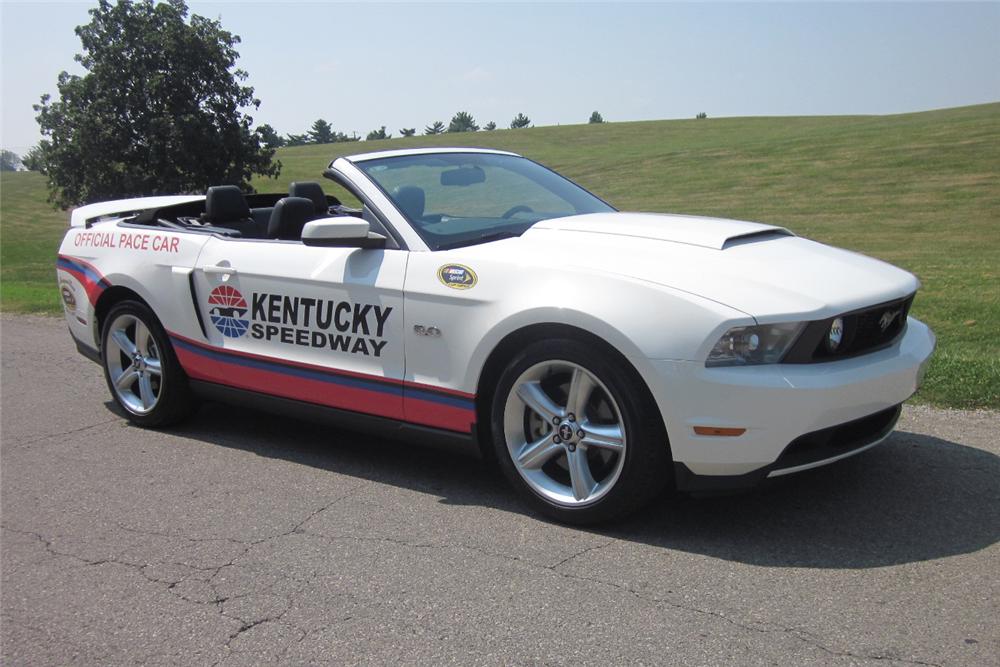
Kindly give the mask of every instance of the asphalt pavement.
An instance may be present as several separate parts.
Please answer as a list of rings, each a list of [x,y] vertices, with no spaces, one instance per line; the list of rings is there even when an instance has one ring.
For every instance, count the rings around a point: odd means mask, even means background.
[[[619,525],[592,530],[559,526],[528,513],[500,478],[474,458],[209,403],[185,425],[160,433],[131,427],[113,408],[99,367],[77,355],[61,319],[3,316],[0,334],[0,520],[0,633],[3,665],[134,664],[226,665],[341,664],[992,665],[1000,665],[1000,414],[908,408],[890,441],[860,456],[737,496],[706,499],[666,498]]]

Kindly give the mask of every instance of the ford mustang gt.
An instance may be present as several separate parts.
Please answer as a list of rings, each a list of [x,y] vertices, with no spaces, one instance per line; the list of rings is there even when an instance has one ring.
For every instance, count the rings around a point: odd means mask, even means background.
[[[914,275],[877,260],[801,238],[779,226],[701,217],[624,212],[527,157],[494,150],[444,148],[378,152],[337,158],[324,173],[330,190],[353,197],[351,208],[316,182],[293,182],[288,194],[246,195],[234,186],[212,186],[204,196],[151,197],[93,204],[76,209],[58,255],[57,274],[68,326],[80,352],[101,363],[112,396],[129,420],[144,427],[162,427],[183,419],[202,400],[220,400],[423,438],[459,440],[491,457],[532,507],[563,522],[586,523],[616,518],[647,503],[665,488],[699,491],[743,487],[852,456],[884,440],[896,424],[901,404],[915,391],[936,342],[930,329],[908,314],[919,284]]]

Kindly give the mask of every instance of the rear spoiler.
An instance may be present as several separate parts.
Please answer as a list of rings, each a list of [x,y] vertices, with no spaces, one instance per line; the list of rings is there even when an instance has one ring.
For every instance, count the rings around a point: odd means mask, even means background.
[[[167,206],[201,200],[205,199],[204,195],[177,195],[173,196],[158,196],[135,198],[95,203],[76,208],[71,212],[70,227],[89,227],[96,222],[106,219],[131,217],[145,210],[162,208]]]

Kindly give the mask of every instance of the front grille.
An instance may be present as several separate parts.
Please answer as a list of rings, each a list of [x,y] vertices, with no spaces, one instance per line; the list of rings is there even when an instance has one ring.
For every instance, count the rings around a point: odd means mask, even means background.
[[[892,344],[903,332],[914,294],[904,298],[853,311],[823,320],[809,322],[797,340],[783,358],[781,363],[816,363],[851,357],[876,351]],[[838,317],[843,320],[843,336],[840,344],[834,351],[828,348],[827,339],[831,326]]]

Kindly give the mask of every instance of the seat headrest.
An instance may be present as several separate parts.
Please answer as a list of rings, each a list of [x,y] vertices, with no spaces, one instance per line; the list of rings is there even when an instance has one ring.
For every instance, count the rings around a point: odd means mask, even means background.
[[[289,187],[289,196],[296,197],[306,198],[312,201],[316,213],[327,214],[329,209],[329,204],[320,184],[316,182],[292,182]]]
[[[302,228],[305,224],[316,217],[313,202],[309,199],[301,197],[284,197],[277,202],[271,214],[267,229],[266,237],[270,239],[291,240],[301,240]]]
[[[209,187],[206,194],[205,219],[209,222],[228,222],[247,219],[250,215],[250,209],[242,192],[237,186],[229,185]]]
[[[425,193],[423,189],[415,186],[398,186],[392,190],[392,196],[396,203],[406,216],[412,220],[416,220],[422,218],[425,208]]]

